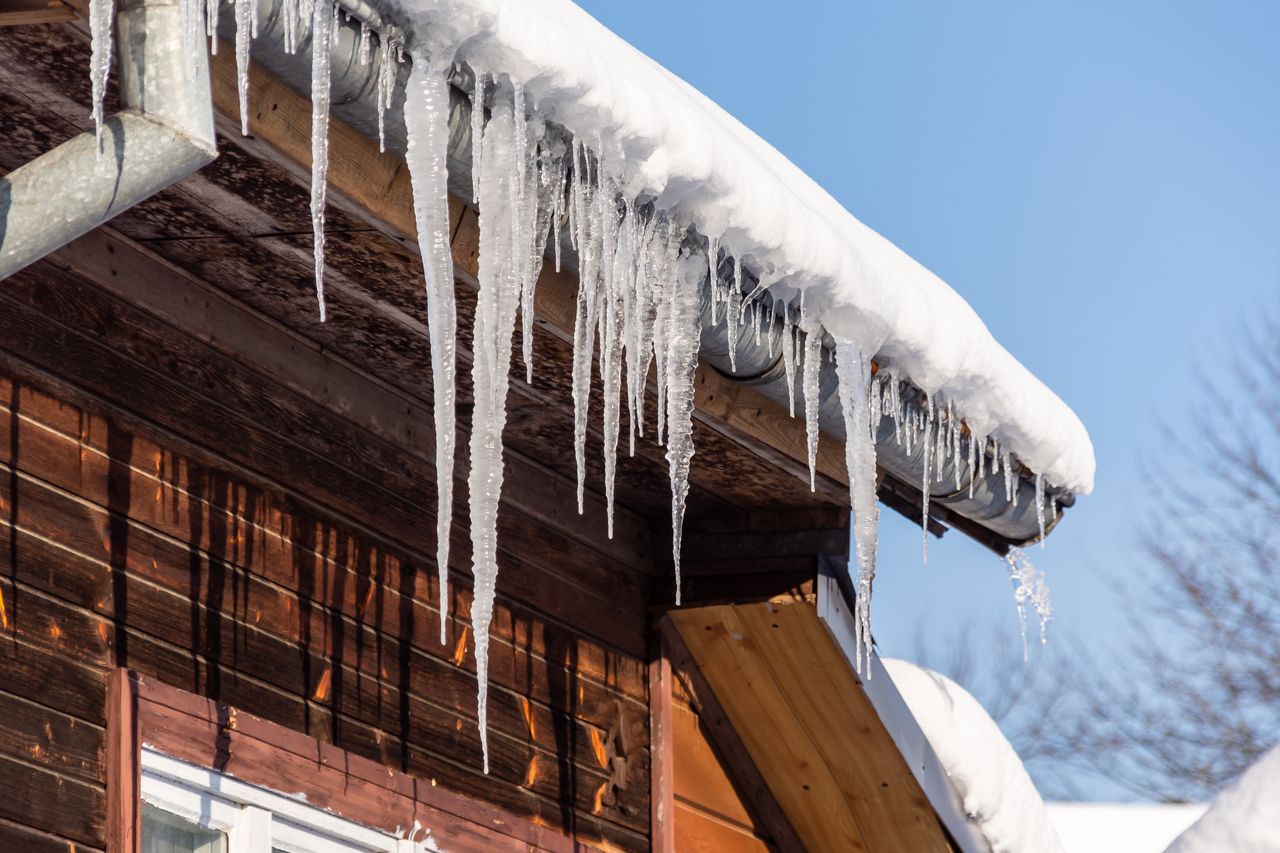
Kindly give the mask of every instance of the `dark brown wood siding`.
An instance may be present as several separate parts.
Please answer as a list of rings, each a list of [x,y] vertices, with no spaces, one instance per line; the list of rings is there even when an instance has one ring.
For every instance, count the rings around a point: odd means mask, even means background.
[[[464,485],[459,481],[448,646],[438,643],[433,471],[421,439],[396,441],[359,423],[370,411],[341,414],[296,392],[271,364],[253,362],[264,338],[235,347],[238,357],[55,263],[43,262],[7,281],[0,292],[0,781],[24,795],[0,798],[0,849],[103,847],[105,678],[111,666],[126,667],[592,841],[640,850],[648,845],[648,721],[643,576],[574,520],[557,525],[539,502],[559,479],[527,459],[514,458],[501,515],[502,573],[490,665],[491,775],[483,775],[476,726]],[[392,418],[397,398],[391,389],[372,395],[356,371],[308,352],[334,398],[364,400]],[[286,353],[296,342],[246,308],[233,310],[239,335],[278,336],[265,342]],[[128,276],[162,275],[164,270],[127,267]]]

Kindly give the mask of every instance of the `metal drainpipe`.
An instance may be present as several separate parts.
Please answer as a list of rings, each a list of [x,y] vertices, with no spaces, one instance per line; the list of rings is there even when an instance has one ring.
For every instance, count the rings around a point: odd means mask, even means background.
[[[202,52],[196,62],[185,53],[181,9],[176,0],[122,0],[115,22],[118,80],[122,109],[103,123],[101,154],[93,131],[81,133],[0,179],[0,279],[5,278],[211,162],[217,156],[207,62]]]
[[[935,479],[930,488],[931,507],[959,515],[994,534],[986,543],[999,552],[1013,544],[1026,544],[1039,538],[1033,483],[1024,477],[1017,480],[1017,505],[1006,499],[1003,474],[991,476],[988,458],[984,477],[975,483],[972,498],[968,491],[973,474],[964,459],[946,462],[941,481]],[[711,324],[709,288],[702,289],[702,319],[701,356],[727,377],[752,385],[774,401],[787,406],[787,390],[780,354],[769,355],[766,344],[756,345],[753,335],[744,331],[737,340],[736,371],[730,368],[727,331],[721,315],[719,324]],[[361,66],[358,60],[360,29],[358,21],[344,18],[335,32],[332,53],[332,112],[370,137],[376,138],[376,62]],[[254,60],[299,91],[306,92],[310,87],[309,41],[301,38],[296,55],[285,54],[281,0],[264,0],[259,5],[259,35],[252,45]],[[470,199],[470,78],[462,69],[452,79],[448,165],[450,191],[459,198]],[[922,483],[923,449],[915,446],[911,455],[895,440],[892,420],[883,420],[877,438],[877,456],[880,467],[917,493]],[[843,442],[844,426],[834,366],[829,360],[822,367],[820,383],[820,422],[823,432]],[[391,107],[384,117],[387,148],[403,155],[406,145],[402,111],[408,65],[400,65]],[[1050,518],[1046,506],[1046,533],[1061,519],[1061,508],[1073,504],[1071,492],[1049,490],[1045,495],[1056,498],[1060,511]],[[366,0],[339,0],[345,11],[352,13]],[[234,36],[234,26],[228,21],[220,32],[229,42]],[[961,465],[961,488],[955,489],[955,464]],[[569,264],[577,262],[568,246],[561,247]],[[751,279],[743,284],[749,292],[756,283]],[[803,402],[797,399],[797,415],[802,416]],[[730,274],[724,266],[720,275]]]

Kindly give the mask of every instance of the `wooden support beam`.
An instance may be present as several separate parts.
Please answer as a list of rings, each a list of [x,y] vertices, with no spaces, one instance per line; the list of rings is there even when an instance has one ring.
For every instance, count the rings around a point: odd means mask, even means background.
[[[661,631],[655,629],[651,634],[649,672],[651,783],[651,849],[657,853],[675,853],[674,819],[674,759],[672,722],[672,670],[665,637]]]
[[[138,688],[133,675],[125,668],[117,668],[109,674],[107,690],[105,772],[107,799],[106,841],[108,853],[137,853],[140,842],[141,737],[138,714]]]
[[[710,733],[716,750],[754,815],[777,849],[783,853],[805,850],[789,821],[770,791],[742,741],[671,620],[664,616],[658,620],[657,628],[672,676],[681,680],[703,724]]]
[[[785,604],[751,604],[673,611],[669,617],[776,801],[808,850],[879,850],[950,851],[950,842],[925,794],[880,719],[843,652],[809,602]]]

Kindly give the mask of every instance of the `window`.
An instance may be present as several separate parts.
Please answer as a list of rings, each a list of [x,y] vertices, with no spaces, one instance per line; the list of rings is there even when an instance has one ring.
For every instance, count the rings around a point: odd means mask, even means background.
[[[141,795],[143,802],[141,818],[141,853],[422,853],[440,850],[424,829],[406,826],[399,837],[351,822],[295,799],[180,760],[145,747],[142,751]]]

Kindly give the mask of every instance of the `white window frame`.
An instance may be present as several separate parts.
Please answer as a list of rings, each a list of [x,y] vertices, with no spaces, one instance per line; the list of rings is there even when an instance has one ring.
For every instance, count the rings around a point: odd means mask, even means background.
[[[364,826],[307,804],[300,795],[289,796],[247,783],[209,769],[164,754],[144,745],[142,751],[141,800],[207,829],[225,832],[228,838],[228,853],[272,853],[273,848],[293,853],[436,853],[441,850],[428,831],[418,826],[403,828],[400,837]]]

